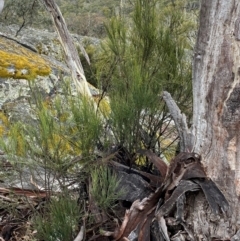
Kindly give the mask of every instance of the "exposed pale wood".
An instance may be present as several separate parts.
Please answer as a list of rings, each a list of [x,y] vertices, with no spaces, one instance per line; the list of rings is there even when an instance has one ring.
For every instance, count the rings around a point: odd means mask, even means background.
[[[77,236],[74,240],[75,241],[82,241],[84,237],[84,226],[81,226],[80,232],[79,232]]]
[[[166,91],[164,91],[163,94],[163,98],[167,105],[171,115],[173,117],[180,139],[180,151],[182,152],[186,151],[191,152],[193,149],[194,141],[193,136],[190,129],[188,127],[186,118],[185,114],[181,112],[181,111],[173,99],[170,93]]]
[[[0,0],[0,14],[2,12],[4,5],[4,0]]]
[[[72,75],[72,78],[75,84],[78,91],[82,94],[90,97],[92,96],[86,80],[83,68],[76,48],[74,45],[73,40],[69,32],[65,21],[58,6],[57,5],[54,0],[42,0],[47,9],[51,16],[55,27],[62,45],[66,56],[66,61]]]

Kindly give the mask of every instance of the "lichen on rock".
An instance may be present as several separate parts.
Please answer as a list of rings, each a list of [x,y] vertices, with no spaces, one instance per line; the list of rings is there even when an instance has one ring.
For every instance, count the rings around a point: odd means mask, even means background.
[[[44,76],[49,75],[51,71],[50,64],[45,61],[40,55],[18,44],[11,40],[4,38],[0,37],[0,77],[5,78],[24,79],[30,80],[35,79],[37,75]]]

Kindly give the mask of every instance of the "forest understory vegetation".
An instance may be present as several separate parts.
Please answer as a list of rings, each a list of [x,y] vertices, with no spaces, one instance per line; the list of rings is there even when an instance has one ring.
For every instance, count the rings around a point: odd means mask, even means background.
[[[134,0],[124,7],[118,9],[117,14],[112,14],[115,1],[109,1],[110,5],[105,4],[101,9],[101,15],[96,8],[78,15],[73,6],[89,8],[90,1],[75,1],[72,5],[64,1],[57,1],[62,8],[67,21],[74,20],[68,23],[69,29],[78,33],[102,37],[101,46],[85,45],[91,62],[90,67],[79,50],[87,81],[99,89],[100,94],[95,96],[93,102],[73,91],[71,83],[62,81],[60,89],[50,99],[40,93],[34,80],[29,80],[31,95],[28,101],[35,119],[29,123],[18,122],[12,123],[4,122],[6,115],[2,115],[1,147],[6,157],[3,167],[7,170],[0,175],[6,175],[14,170],[22,182],[29,175],[29,181],[35,190],[19,189],[0,189],[5,198],[1,199],[3,216],[1,234],[5,240],[46,240],[52,241],[89,240],[124,240],[125,235],[133,233],[121,225],[123,220],[127,220],[129,225],[133,225],[132,212],[139,226],[147,232],[139,234],[139,240],[144,240],[144,235],[151,231],[151,241],[158,235],[153,217],[153,207],[157,207],[155,212],[161,221],[160,213],[167,214],[171,213],[163,199],[174,203],[176,199],[167,198],[179,194],[168,182],[171,178],[166,170],[171,169],[177,172],[187,159],[188,170],[197,166],[197,177],[205,179],[206,175],[199,164],[200,156],[193,154],[185,154],[176,158],[181,164],[172,167],[171,160],[180,152],[179,135],[162,95],[163,91],[168,91],[181,109],[187,116],[187,122],[191,123],[192,103],[192,62],[193,50],[196,38],[198,10],[198,2],[181,0],[171,1],[143,0]],[[44,10],[34,1],[31,13],[22,2],[16,13],[19,19],[23,19],[22,27],[30,21],[35,10],[43,24],[49,25],[49,19],[44,17]],[[169,231],[162,234],[166,241],[186,231],[181,213],[176,223],[163,224],[162,228],[168,227]],[[123,181],[128,178],[146,185],[146,189],[137,189],[136,196],[140,198],[140,191],[149,198],[147,203],[144,198],[139,201],[133,200],[130,191]],[[183,192],[204,190],[217,187],[210,181],[206,183],[199,181],[194,185],[188,181],[182,183]],[[221,208],[225,212],[227,208],[227,202],[222,194],[218,195],[219,200],[211,200],[204,192],[210,205],[217,214]],[[12,23],[7,17],[16,7],[11,1],[7,2],[5,16],[7,23]],[[145,222],[139,221],[142,217],[137,211],[142,205],[146,209]],[[190,174],[186,170],[178,181]],[[184,235],[192,236],[190,232]],[[102,21],[104,17],[105,27]]]

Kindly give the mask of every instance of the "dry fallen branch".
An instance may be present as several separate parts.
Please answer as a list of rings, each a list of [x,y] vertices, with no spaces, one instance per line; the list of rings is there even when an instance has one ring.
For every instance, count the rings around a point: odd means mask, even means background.
[[[84,72],[77,50],[75,46],[72,38],[69,32],[65,21],[59,8],[55,2],[56,1],[50,0],[43,0],[43,2],[50,14],[59,37],[59,39],[63,47],[66,57],[66,61],[72,75],[72,78],[75,84],[78,91],[85,96],[90,97],[92,97]],[[89,62],[89,59],[85,51],[83,51],[84,48],[79,44],[84,55]]]
[[[1,188],[0,186],[0,193],[4,193],[5,194],[10,193],[8,194],[12,193],[11,194],[23,195],[25,196],[34,198],[35,197],[45,197],[49,194],[45,191],[36,191],[27,189],[13,188],[15,187],[9,188]]]

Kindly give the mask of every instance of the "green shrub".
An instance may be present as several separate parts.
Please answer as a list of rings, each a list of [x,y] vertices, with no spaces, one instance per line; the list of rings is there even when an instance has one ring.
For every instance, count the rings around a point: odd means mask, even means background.
[[[53,185],[46,180],[49,175],[54,176],[56,181],[62,182],[67,175],[81,168],[90,161],[94,159],[96,146],[98,139],[102,134],[102,120],[96,113],[93,103],[80,96],[75,96],[68,92],[62,95],[57,95],[54,99],[50,100],[48,98],[44,99],[37,88],[32,82],[31,85],[33,99],[30,102],[32,116],[33,120],[28,123],[20,122],[11,124],[8,131],[1,141],[1,145],[8,156],[8,160],[16,167],[38,171],[42,167],[46,175],[45,188],[50,191]],[[81,156],[78,162],[72,160],[77,156]]]
[[[182,110],[186,113],[191,113],[191,107],[192,99],[188,97],[191,96],[191,62],[192,40],[189,36],[194,32],[195,26],[195,20],[191,12],[186,12],[184,6],[188,3],[183,0],[172,1],[140,0],[135,0],[133,3],[133,11],[128,18],[121,14],[111,19],[106,27],[107,33],[107,37],[102,45],[102,53],[97,64],[98,70],[99,85],[106,91],[110,98],[111,113],[109,120],[115,141],[118,145],[126,147],[132,155],[140,148],[150,149],[160,155],[165,149],[165,145],[162,136],[168,138],[168,143],[175,139],[177,135],[173,130],[173,126],[171,117],[161,97],[162,91],[166,91],[170,92]]]
[[[34,226],[37,231],[37,236],[40,240],[53,241],[59,240],[64,241],[72,241],[75,237],[78,229],[78,225],[82,213],[76,200],[72,199],[68,194],[63,194],[59,197],[52,197],[46,209],[45,213],[36,215],[34,219]]]
[[[118,186],[120,181],[114,173],[107,167],[103,165],[99,166],[95,166],[91,171],[91,196],[92,194],[94,200],[100,208],[101,208],[106,211],[113,208],[115,203],[121,195],[124,190],[119,190]]]

